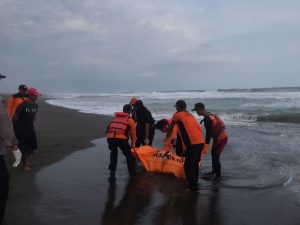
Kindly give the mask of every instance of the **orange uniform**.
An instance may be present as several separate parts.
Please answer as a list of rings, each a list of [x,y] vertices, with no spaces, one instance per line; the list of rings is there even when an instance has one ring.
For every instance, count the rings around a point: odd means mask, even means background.
[[[204,143],[204,139],[202,133],[200,125],[192,114],[186,111],[182,111],[174,113],[172,120],[178,127],[178,133],[182,141],[183,149],[185,150],[191,146],[191,145],[202,144]]]
[[[19,105],[25,101],[29,100],[27,98],[22,96],[18,93],[16,94],[15,94],[11,96],[10,97],[7,105],[6,110],[10,118],[12,119],[16,109]]]

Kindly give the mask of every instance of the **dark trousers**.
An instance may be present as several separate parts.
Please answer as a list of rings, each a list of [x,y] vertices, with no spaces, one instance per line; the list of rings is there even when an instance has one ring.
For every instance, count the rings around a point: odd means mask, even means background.
[[[201,157],[201,152],[203,148],[204,144],[198,144],[196,145],[191,145],[191,147],[186,150],[185,155],[185,160],[184,165],[185,175],[189,186],[191,190],[198,190],[199,186],[198,187],[199,168],[199,164]]]
[[[223,138],[225,139],[215,140],[214,141],[211,152],[212,160],[212,172],[216,174],[217,177],[221,177],[221,169],[220,156],[228,140],[228,138]]]
[[[6,166],[5,162],[4,157],[2,154],[0,157],[0,224],[1,224],[4,217],[5,208],[8,196],[9,188],[9,175]]]
[[[135,159],[131,152],[131,147],[129,144],[127,139],[107,138],[108,146],[109,150],[111,151],[110,155],[110,159],[109,170],[114,171],[116,171],[117,164],[118,158],[118,146],[126,158],[128,170],[130,175],[134,175],[135,173]]]
[[[143,125],[139,125],[139,123],[136,127],[136,131],[137,139],[135,145],[137,147],[141,147],[139,146],[144,145],[145,133],[145,126]],[[154,124],[150,124],[149,127],[149,146],[152,146],[153,139],[155,134],[155,128]]]

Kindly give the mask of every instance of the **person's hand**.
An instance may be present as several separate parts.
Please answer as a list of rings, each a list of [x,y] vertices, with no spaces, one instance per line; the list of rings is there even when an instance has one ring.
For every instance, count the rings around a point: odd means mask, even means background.
[[[149,140],[150,139],[146,138],[144,140],[144,145],[149,145]]]
[[[131,143],[131,148],[135,149],[135,143]]]
[[[9,146],[9,148],[11,151],[15,151],[19,150],[18,147],[18,145],[11,145],[13,146]]]
[[[12,152],[15,159],[14,164],[13,162],[13,167],[17,167],[20,163],[22,156],[22,154],[18,148],[17,146],[17,150],[13,150]]]
[[[206,155],[208,152],[209,148],[209,144],[204,144],[204,146],[202,150],[202,155]]]

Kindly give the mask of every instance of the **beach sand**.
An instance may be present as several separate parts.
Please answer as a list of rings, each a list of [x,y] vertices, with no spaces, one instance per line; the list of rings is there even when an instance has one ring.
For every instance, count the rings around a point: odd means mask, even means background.
[[[39,110],[37,115],[36,128],[38,143],[38,148],[33,157],[34,168],[32,172],[25,172],[20,168],[13,169],[10,165],[8,166],[11,174],[10,191],[5,217],[4,224],[16,225],[31,224],[38,224],[34,219],[32,211],[33,206],[40,195],[34,184],[34,179],[39,170],[61,160],[66,156],[75,151],[85,149],[93,145],[90,141],[104,136],[107,124],[110,120],[110,116],[97,115],[93,114],[79,113],[75,110],[58,107],[46,103],[46,99],[41,98],[38,100]],[[4,95],[5,100],[9,98]],[[11,159],[9,157],[8,160],[10,164]]]
[[[135,224],[172,224],[253,225],[263,225],[267,224],[278,225],[298,225],[300,220],[300,213],[299,177],[297,173],[280,173],[281,164],[275,164],[282,158],[266,150],[267,156],[262,155],[263,151],[255,152],[263,143],[274,142],[269,133],[259,133],[237,126],[227,126],[230,141],[222,154],[222,160],[223,176],[220,182],[204,177],[199,178],[200,188],[199,193],[194,193],[187,189],[185,180],[163,174],[147,173],[139,164],[137,176],[133,178],[129,178],[124,156],[119,154],[118,166],[115,179],[109,178],[109,172],[107,168],[109,160],[109,154],[106,141],[103,134],[110,117],[79,113],[75,111],[48,105],[41,99],[36,126],[38,135],[39,147],[34,158],[35,166],[32,172],[25,172],[20,169],[11,169],[11,188],[4,225],[56,225],[69,224],[76,225],[86,224],[90,225]],[[208,154],[203,161],[202,173],[210,171],[211,167],[210,157]],[[162,134],[158,131],[153,142],[156,146],[162,143]],[[294,171],[298,163],[285,165]],[[264,163],[266,159],[271,159],[275,167],[269,167],[270,162]],[[92,139],[97,139],[94,144],[90,143]],[[278,139],[279,144],[283,141]]]

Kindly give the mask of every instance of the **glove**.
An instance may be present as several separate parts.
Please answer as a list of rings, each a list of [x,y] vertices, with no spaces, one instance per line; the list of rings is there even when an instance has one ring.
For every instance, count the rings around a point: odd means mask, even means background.
[[[12,151],[12,152],[14,156],[15,160],[13,164],[13,167],[17,167],[19,164],[21,160],[22,154],[18,148],[16,151]]]
[[[208,152],[209,148],[209,144],[204,144],[204,146],[202,150],[202,155],[206,155]]]
[[[144,140],[144,145],[149,145],[149,140],[150,139],[146,138]]]

